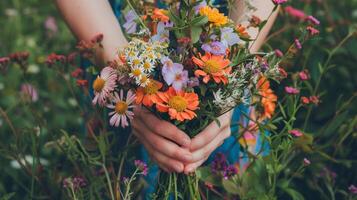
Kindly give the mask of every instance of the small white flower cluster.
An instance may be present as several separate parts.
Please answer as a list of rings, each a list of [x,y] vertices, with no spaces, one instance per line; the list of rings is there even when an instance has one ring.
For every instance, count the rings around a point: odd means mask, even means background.
[[[248,99],[245,95],[246,94],[245,89],[246,83],[247,83],[244,77],[245,77],[246,73],[238,73],[237,71],[227,76],[229,77],[228,78],[228,83],[230,83],[223,88],[224,89],[221,88],[217,90],[217,91],[213,93],[214,97],[214,102],[213,100],[214,105],[215,105],[220,108],[221,112],[224,112],[233,108],[240,103],[245,103],[247,98]]]
[[[149,75],[153,72],[161,57],[165,48],[161,43],[157,42],[146,42],[140,39],[134,38],[124,50],[124,54],[126,61],[130,67],[130,71],[129,76],[134,79],[137,85],[144,87],[149,83]]]

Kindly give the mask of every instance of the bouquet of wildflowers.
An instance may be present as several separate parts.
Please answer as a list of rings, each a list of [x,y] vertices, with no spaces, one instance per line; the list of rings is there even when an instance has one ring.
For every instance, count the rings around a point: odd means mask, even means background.
[[[213,121],[218,121],[217,117],[231,110],[239,104],[244,104],[255,106],[260,123],[267,118],[271,118],[275,108],[276,97],[270,88],[269,79],[277,80],[281,79],[281,72],[278,65],[280,60],[274,52],[253,54],[249,52],[249,44],[253,40],[246,31],[246,27],[242,25],[235,25],[233,21],[205,1],[182,1],[176,4],[172,4],[169,10],[160,9],[153,7],[148,9],[144,4],[135,9],[128,0],[124,15],[126,20],[124,27],[130,38],[128,46],[118,51],[118,59],[102,70],[93,83],[94,95],[93,103],[109,109],[109,124],[115,127],[127,127],[135,116],[132,109],[136,106],[142,106],[163,119],[171,122],[188,134],[193,137]],[[161,180],[170,180],[164,189],[158,187],[158,195],[179,194],[190,199],[200,199],[195,175],[187,176],[172,174]],[[187,183],[178,191],[176,182],[181,178]],[[264,24],[253,23],[257,28],[261,28]]]

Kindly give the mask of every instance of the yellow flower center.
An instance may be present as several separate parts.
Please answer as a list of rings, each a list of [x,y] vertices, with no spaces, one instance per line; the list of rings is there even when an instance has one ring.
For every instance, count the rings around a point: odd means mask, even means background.
[[[143,66],[145,70],[146,69],[147,70],[151,68],[151,63],[147,62],[145,62]]]
[[[175,96],[171,98],[170,99],[168,103],[169,106],[179,112],[183,112],[187,107],[188,103],[186,99],[180,96]]]
[[[145,94],[150,94],[148,95],[155,94],[156,94],[159,89],[159,85],[154,82],[155,81],[150,81],[144,89]]]
[[[126,102],[122,101],[118,101],[115,106],[115,112],[121,115],[125,114],[125,113],[128,109],[128,104]]]
[[[215,60],[207,60],[209,61],[205,62],[204,72],[205,70],[205,72],[210,74],[212,73],[216,73],[220,71],[221,71],[220,63]]]
[[[99,92],[101,92],[105,85],[105,80],[99,77],[93,82],[93,87],[94,91]]]
[[[133,69],[131,73],[134,75],[132,76],[139,77],[142,73],[140,69]]]
[[[139,65],[141,61],[138,59],[134,59],[133,61],[133,65]]]

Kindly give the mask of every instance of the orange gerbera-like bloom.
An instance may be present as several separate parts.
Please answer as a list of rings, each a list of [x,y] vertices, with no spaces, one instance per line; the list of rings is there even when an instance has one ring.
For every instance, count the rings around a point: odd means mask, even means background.
[[[250,36],[247,31],[246,27],[244,27],[244,26],[240,24],[236,26],[236,30],[238,33],[240,37],[246,38],[250,38]]]
[[[153,12],[153,15],[150,17],[154,20],[160,21],[163,22],[167,22],[169,21],[169,17],[167,15],[167,10],[155,8]]]
[[[201,68],[202,70],[199,69],[195,71],[195,75],[198,77],[203,75],[203,81],[204,83],[208,83],[208,82],[211,78],[212,77],[216,83],[218,83],[222,82],[226,85],[228,83],[227,74],[230,74],[232,68],[227,66],[231,63],[228,59],[224,59],[224,56],[214,55],[210,53],[206,52],[207,53],[203,56],[200,55],[201,60],[195,57],[192,57],[193,62]]]
[[[142,103],[143,105],[151,107],[157,100],[157,95],[160,89],[162,88],[163,84],[157,81],[150,79],[148,84],[144,87],[139,87],[136,92],[136,102],[137,104],[141,104]]]
[[[267,118],[271,118],[274,113],[276,106],[277,97],[274,93],[273,90],[271,90],[269,81],[263,76],[258,80],[257,87],[262,98],[261,99],[261,103],[264,109],[264,111],[262,114],[261,118],[263,119]]]
[[[159,92],[158,95],[158,100],[156,103],[156,107],[159,112],[168,112],[168,115],[169,113],[171,119],[175,119],[179,121],[190,120],[197,116],[195,112],[194,111],[198,109],[199,102],[197,94],[192,92],[193,93],[188,93],[181,91],[177,91],[172,87],[171,87],[165,92]]]
[[[203,6],[199,11],[200,15],[203,15],[208,17],[208,21],[212,23],[217,26],[221,26],[227,24],[228,22],[228,17],[218,11],[218,9],[209,7],[210,6]]]

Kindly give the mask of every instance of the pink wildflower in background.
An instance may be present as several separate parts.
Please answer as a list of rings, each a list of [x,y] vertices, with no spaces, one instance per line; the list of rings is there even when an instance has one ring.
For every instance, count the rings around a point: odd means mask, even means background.
[[[309,16],[305,19],[315,25],[320,25],[320,21],[313,16],[309,15],[311,16]]]
[[[350,185],[348,189],[352,194],[357,194],[357,187],[354,185]]]
[[[56,20],[53,16],[49,16],[49,18],[48,16],[44,23],[45,28],[53,34],[57,33],[58,32],[58,28]]]
[[[304,104],[309,104],[310,102],[309,98],[304,96],[302,97],[301,98],[301,102]]]
[[[300,92],[299,89],[292,87],[286,86],[285,88],[285,92],[289,94],[294,94],[294,95],[299,93]]]
[[[308,31],[311,36],[314,36],[319,34],[320,32],[320,31],[311,26],[307,26],[306,30]]]
[[[286,13],[287,13],[291,16],[296,18],[300,20],[304,20],[306,19],[306,15],[305,14],[302,10],[297,10],[299,9],[294,8],[291,6],[286,6],[288,7],[284,7],[286,8],[284,9]]]
[[[116,86],[117,75],[114,69],[110,67],[105,67],[97,77],[94,81],[92,87],[93,85],[94,94],[95,96],[92,102],[93,104],[97,104],[97,103],[102,106],[104,106],[108,97],[109,96],[111,91],[113,91]]]
[[[277,49],[275,51],[275,55],[280,58],[284,56],[283,52],[281,50]]]
[[[309,72],[306,70],[302,70],[304,71],[299,72],[299,76],[300,80],[305,81],[309,79],[310,77]]]
[[[290,134],[296,137],[300,137],[304,134],[302,132],[296,129],[292,129],[294,130],[290,130],[289,133]]]
[[[302,45],[298,39],[295,39],[294,42],[297,49],[302,49]]]

